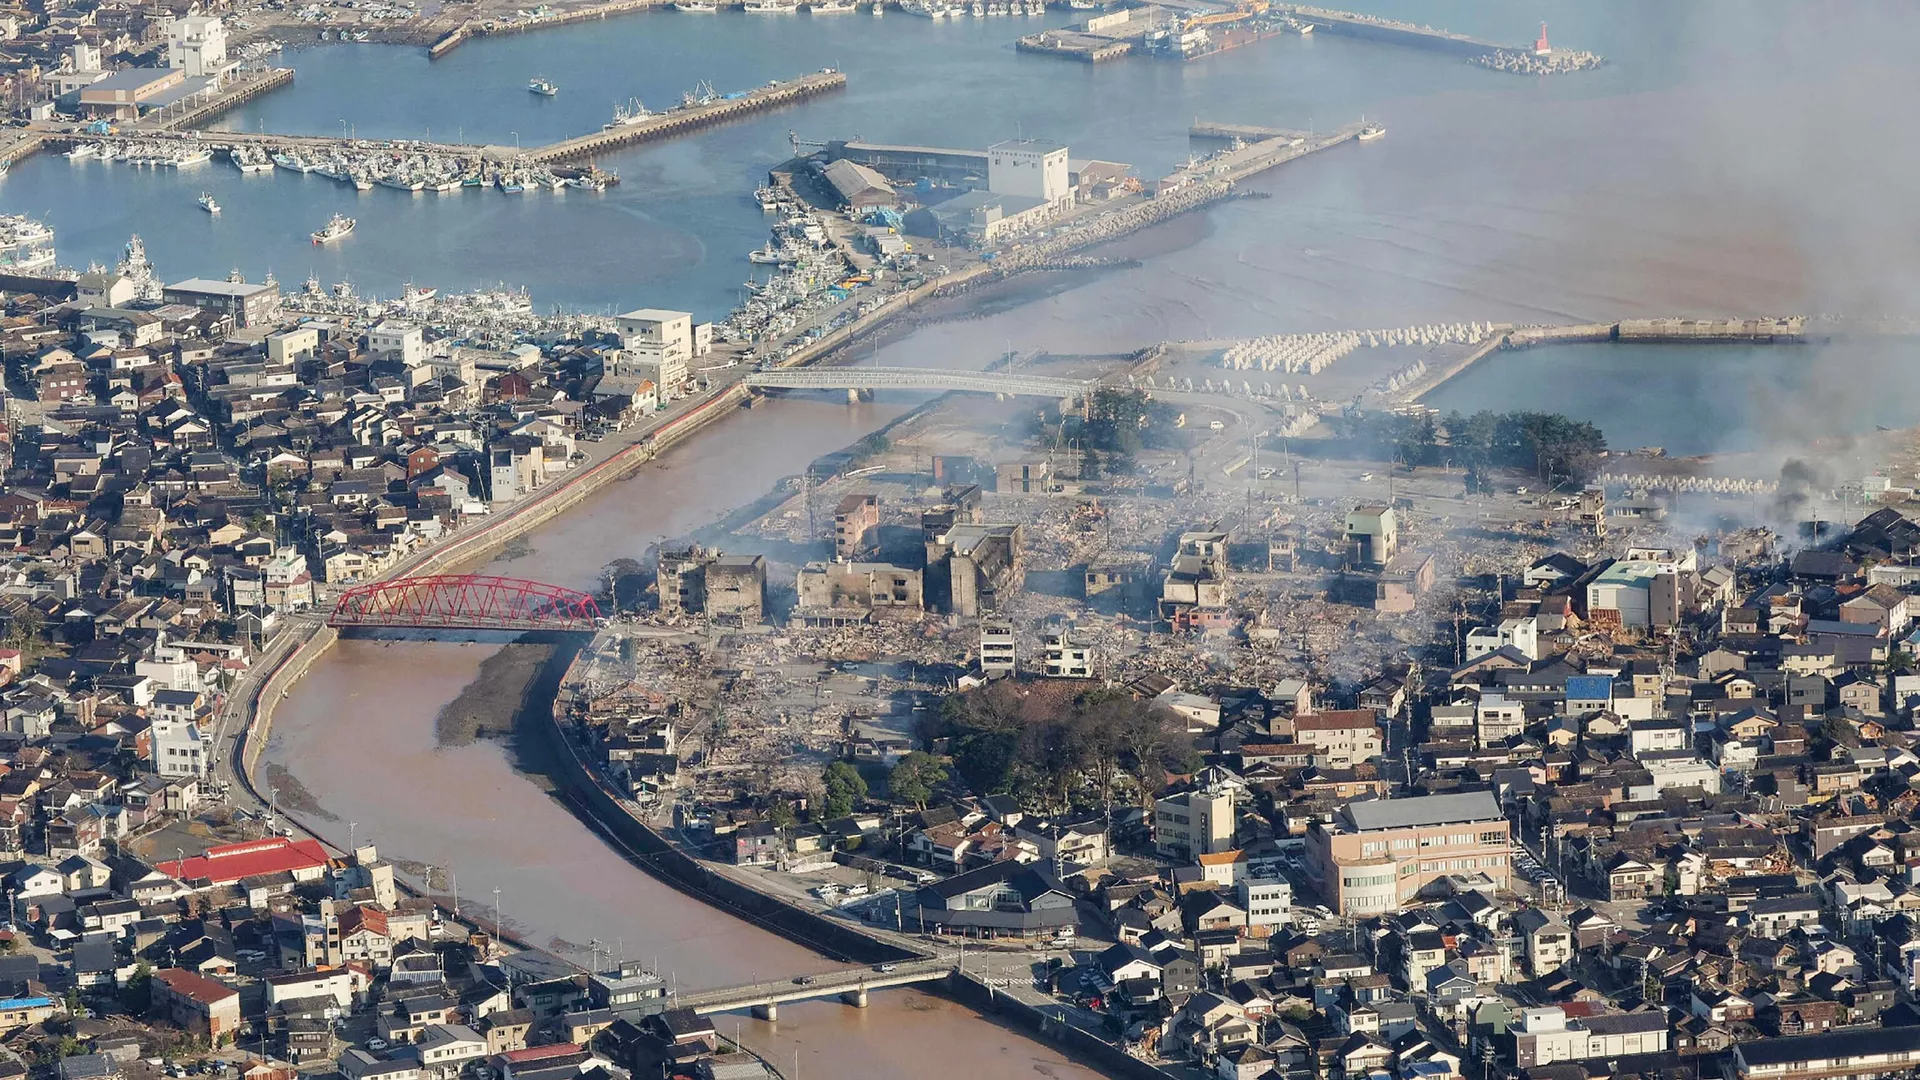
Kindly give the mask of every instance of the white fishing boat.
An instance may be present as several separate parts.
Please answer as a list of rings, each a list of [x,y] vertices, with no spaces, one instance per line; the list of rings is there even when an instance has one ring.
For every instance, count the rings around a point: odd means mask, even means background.
[[[218,216],[221,212],[221,207],[212,195],[207,192],[202,192],[197,199],[197,205],[209,214]]]
[[[1361,129],[1358,134],[1358,139],[1362,141],[1372,141],[1382,138],[1386,133],[1386,128],[1376,123],[1366,122],[1363,117]]]
[[[535,77],[528,83],[528,88],[531,92],[544,97],[552,97],[558,94],[558,85],[543,77]]]
[[[812,14],[836,14],[857,12],[859,6],[852,0],[820,0],[809,6],[808,11]]]
[[[347,235],[356,227],[356,219],[335,213],[324,228],[311,233],[313,244],[322,245]]]
[[[673,5],[676,11],[688,13],[714,13],[718,11],[718,5],[710,0],[680,0]]]
[[[71,161],[81,161],[95,156],[97,152],[95,144],[79,144],[70,149],[65,156]]]

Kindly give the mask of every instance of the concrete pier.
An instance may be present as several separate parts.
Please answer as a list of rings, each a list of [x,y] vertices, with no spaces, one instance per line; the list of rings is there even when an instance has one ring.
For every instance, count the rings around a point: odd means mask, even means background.
[[[750,1010],[753,1016],[767,1022],[777,1022],[777,1003],[769,1002],[768,1003],[752,1006]]]
[[[846,86],[846,74],[828,70],[763,87],[736,98],[724,98],[705,104],[663,112],[636,123],[596,132],[532,150],[526,156],[538,164],[551,164],[582,160],[618,148],[671,137],[733,120],[750,114],[794,103],[816,95],[841,89]]]
[[[290,68],[274,68],[266,71],[243,75],[214,97],[187,112],[152,125],[160,130],[184,130],[196,127],[259,95],[292,83],[295,71]]]
[[[739,96],[664,111],[641,121],[538,147],[455,144],[409,140],[394,144],[416,152],[482,158],[501,164],[524,161],[547,166],[581,161],[622,147],[681,136],[768,109],[777,108],[846,86],[846,75],[836,71],[823,71],[750,91]],[[372,144],[370,140],[343,139],[337,136],[291,135],[246,131],[190,132],[183,129],[292,80],[292,69],[277,69],[269,75],[236,87],[199,109],[161,125],[127,127],[117,136],[95,136],[77,132],[47,132],[42,138],[61,147],[88,142],[143,138],[181,139],[216,148],[255,144],[271,150],[287,148],[321,152],[352,152]]]
[[[1531,46],[1508,45],[1420,25],[1356,13],[1295,4],[1276,5],[1276,10],[1313,24],[1318,32],[1436,50],[1470,58],[1496,51],[1531,52]]]
[[[842,994],[841,999],[847,1004],[856,1008],[867,1008],[869,1004],[868,989],[863,985],[856,990]]]

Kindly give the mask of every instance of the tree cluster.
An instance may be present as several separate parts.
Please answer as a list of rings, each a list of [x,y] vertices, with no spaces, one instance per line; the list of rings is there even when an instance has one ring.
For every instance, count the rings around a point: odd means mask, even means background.
[[[1573,420],[1561,414],[1520,411],[1497,413],[1485,410],[1469,415],[1453,412],[1437,422],[1431,413],[1348,412],[1329,420],[1336,438],[1349,443],[1355,452],[1383,457],[1410,466],[1447,464],[1468,471],[1470,488],[1484,487],[1487,472],[1497,467],[1529,470],[1545,481],[1563,478],[1583,483],[1591,474],[1594,459],[1607,448],[1604,434],[1591,422]]]
[[[1184,726],[1174,718],[1120,692],[1102,689],[1085,694],[1060,709],[1055,703],[1034,703],[1014,682],[1003,680],[948,698],[941,712],[921,734],[949,739],[955,772],[976,794],[1009,793],[1037,812],[1059,813],[1077,806],[1106,807],[1123,785],[1139,795],[1158,789],[1167,771],[1184,772],[1197,768],[1197,758],[1185,737]]]

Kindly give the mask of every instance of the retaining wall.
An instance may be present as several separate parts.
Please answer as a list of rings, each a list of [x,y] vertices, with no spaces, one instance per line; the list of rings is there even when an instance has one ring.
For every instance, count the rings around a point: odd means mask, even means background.
[[[1129,1080],[1167,1080],[1172,1074],[1134,1056],[1095,1035],[1051,1017],[1035,1007],[993,990],[972,976],[954,972],[940,982],[926,985],[948,998],[1000,1019],[1057,1047],[1111,1076]]]

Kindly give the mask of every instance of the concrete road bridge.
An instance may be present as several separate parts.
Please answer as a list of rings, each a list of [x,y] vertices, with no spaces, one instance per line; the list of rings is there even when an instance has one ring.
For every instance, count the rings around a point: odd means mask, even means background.
[[[839,368],[778,369],[751,373],[745,379],[746,386],[757,389],[842,389],[855,392],[894,389],[946,390],[1066,399],[1082,398],[1099,384],[1098,380],[1085,380],[1012,373],[921,368],[847,367]]]
[[[882,965],[853,968],[776,982],[766,982],[679,994],[674,1003],[677,1007],[688,1008],[701,1016],[746,1008],[762,1019],[776,1020],[778,1004],[837,996],[848,1004],[864,1009],[871,991],[937,981],[946,977],[955,968],[951,959],[933,958]]]

